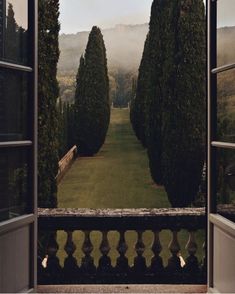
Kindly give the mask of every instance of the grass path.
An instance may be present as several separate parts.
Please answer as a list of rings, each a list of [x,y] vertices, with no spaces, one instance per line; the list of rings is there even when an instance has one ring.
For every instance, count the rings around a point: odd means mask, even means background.
[[[155,187],[149,172],[146,152],[136,138],[132,130],[129,119],[129,109],[113,109],[112,113],[110,126],[105,143],[101,150],[96,156],[89,158],[79,158],[74,164],[59,186],[58,199],[59,207],[120,208],[158,208],[170,206],[164,188],[160,187]]]
[[[155,186],[150,175],[148,165],[148,160],[146,152],[136,138],[132,130],[129,119],[129,109],[112,109],[111,121],[105,144],[96,156],[89,158],[78,158],[63,179],[58,189],[58,206],[67,208],[155,208],[170,207],[164,188]],[[137,235],[136,232],[131,231],[126,233],[126,237],[129,248],[126,254],[132,264],[135,254],[134,247]],[[168,245],[171,238],[170,231],[162,231],[160,235],[163,249],[162,256],[166,262],[169,257]],[[111,249],[110,254],[113,264],[115,264],[115,260],[118,255],[116,248],[118,241],[118,234],[115,232],[109,232],[109,238]],[[94,248],[93,255],[97,265],[100,253],[98,249],[101,241],[101,232],[92,232],[91,237]],[[146,246],[145,256],[149,265],[151,259],[152,253],[150,248],[153,237],[153,233],[147,230],[144,234],[144,242]],[[75,254],[80,263],[82,255],[81,248],[84,237],[82,232],[78,231],[74,232],[74,240],[77,247]],[[60,247],[59,256],[62,264],[65,255],[63,248],[66,240],[66,236],[64,232],[58,232],[58,242]],[[188,232],[182,231],[179,235],[179,240],[182,250],[182,256],[186,256],[184,248],[188,238]],[[198,254],[201,258],[203,254],[201,249],[203,240],[203,233],[199,231],[198,238],[199,249]]]

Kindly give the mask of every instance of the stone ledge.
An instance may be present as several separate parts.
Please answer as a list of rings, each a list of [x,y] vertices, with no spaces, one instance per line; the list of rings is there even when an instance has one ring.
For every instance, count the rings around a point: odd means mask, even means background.
[[[62,285],[58,286],[56,285],[38,286],[37,292],[40,293],[207,293],[207,285],[167,285],[159,284],[157,285]]]
[[[62,216],[71,217],[126,217],[124,216],[133,217],[138,217],[159,216],[157,215],[164,216],[205,216],[205,208],[170,208],[148,209],[143,208],[137,209],[99,209],[77,208],[58,208],[54,209],[42,208],[38,208],[38,215],[41,217],[64,217]]]
[[[68,209],[58,209],[39,209],[38,211],[39,221],[38,222],[40,230],[94,230],[106,231],[115,230],[123,231],[132,230],[162,230],[166,229],[175,230],[185,229],[193,231],[206,228],[205,208],[179,208],[171,209],[173,208],[153,209]]]

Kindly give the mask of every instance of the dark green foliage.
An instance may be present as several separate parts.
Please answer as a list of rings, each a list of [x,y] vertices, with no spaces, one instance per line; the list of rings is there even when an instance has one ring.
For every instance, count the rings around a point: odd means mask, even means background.
[[[131,121],[137,136],[148,149],[149,164],[152,177],[157,184],[164,184],[172,206],[186,206],[192,203],[198,191],[204,162],[205,106],[205,17],[203,0],[154,0],[152,5],[148,39],[147,38],[139,72],[136,98],[132,101],[131,112]]]
[[[160,0],[155,0],[152,5],[149,36],[150,58],[150,81],[149,92],[146,101],[145,113],[146,127],[146,139],[148,151],[150,171],[153,179],[157,184],[163,184],[162,157],[164,135],[167,135],[164,130],[164,108],[163,110],[164,101],[169,94],[169,92],[172,87],[172,83],[171,79],[174,68],[173,56],[175,52],[174,49],[174,33],[175,29],[174,16],[176,12],[175,1],[169,0],[162,1]]]
[[[116,73],[112,75],[115,79],[115,86],[114,93],[112,98],[114,108],[115,107],[124,108],[128,107],[128,105],[131,99],[132,93],[132,82],[131,84],[134,75],[135,74],[130,71],[131,72],[127,72],[124,70],[118,69]]]
[[[38,88],[39,102],[38,106],[39,110],[38,125],[38,170],[39,190],[38,207],[57,207],[57,186],[55,178],[57,174],[58,170],[58,122],[56,102],[59,95],[59,89],[56,77],[57,71],[57,64],[59,56],[58,41],[58,37],[60,26],[58,21],[59,11],[59,0],[40,0],[39,3],[39,51],[39,73]]]
[[[141,63],[139,69],[139,73],[137,82],[136,95],[132,101],[130,115],[133,128],[137,137],[141,142],[143,146],[146,146],[145,128],[146,124],[145,119],[145,107],[147,96],[149,91],[150,83],[150,68],[151,64],[148,62],[150,62],[149,41],[149,34],[148,34],[146,39],[142,58]]]
[[[85,64],[85,60],[83,56],[83,54],[80,59],[80,62],[77,75],[76,78],[76,83],[75,100],[75,104],[78,104],[79,102],[79,98],[83,95],[84,87],[84,78]]]
[[[99,28],[97,27],[93,27],[89,37],[84,60],[82,56],[80,62],[80,66],[78,71],[76,92],[75,96],[76,128],[76,146],[77,144],[79,154],[89,156],[96,154],[104,143],[109,124],[110,118],[109,86],[106,53],[103,37]]]
[[[200,183],[205,155],[205,115],[206,111],[205,102],[206,95],[205,88],[206,61],[205,36],[205,16],[203,0],[185,0],[183,1],[178,1],[178,19],[175,25],[176,30],[175,55],[174,61],[175,65],[174,81],[170,95],[167,95],[164,104],[165,109],[164,126],[164,130],[165,134],[163,143],[164,147],[163,157],[164,167],[164,184],[171,204],[175,207],[183,207],[191,204],[197,194]]]
[[[60,159],[74,146],[76,142],[75,137],[75,111],[74,104],[64,103],[62,105],[62,102],[60,98],[58,110],[59,120],[59,157]]]

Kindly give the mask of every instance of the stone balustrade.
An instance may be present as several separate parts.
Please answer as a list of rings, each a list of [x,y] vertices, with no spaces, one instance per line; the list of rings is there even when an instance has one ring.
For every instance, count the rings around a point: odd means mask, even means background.
[[[198,247],[195,237],[195,231],[206,228],[205,208],[185,208],[183,209],[39,209],[38,215],[39,234],[47,234],[48,243],[45,246],[45,253],[47,257],[47,267],[42,267],[42,255],[39,259],[38,278],[39,284],[110,284],[114,283],[119,284],[157,283],[176,284],[206,284],[206,257],[199,261],[196,255]],[[62,267],[57,256],[58,248],[56,237],[56,232],[60,230],[66,231],[67,239],[64,249],[67,255]],[[165,267],[161,254],[162,250],[161,235],[161,230],[171,230],[172,238],[168,247],[170,253],[170,257]],[[113,267],[109,254],[110,248],[108,232],[116,230],[119,235],[119,240],[116,248],[119,255]],[[102,234],[102,238],[99,248],[101,256],[96,267],[92,253],[94,249],[90,236],[92,231],[100,231]],[[146,246],[143,240],[143,233],[147,230],[153,231],[153,238],[151,248],[153,254],[150,265],[148,267],[144,255]],[[135,244],[133,244],[136,254],[132,265],[126,255],[128,248],[126,237],[127,231],[135,231],[137,234],[137,239]],[[188,231],[188,242],[185,244],[188,254],[185,258],[185,264],[183,267],[179,254],[181,250],[178,239],[178,232],[183,229]],[[74,256],[76,249],[74,238],[75,231],[83,231],[84,235],[82,250],[84,256],[78,261]]]

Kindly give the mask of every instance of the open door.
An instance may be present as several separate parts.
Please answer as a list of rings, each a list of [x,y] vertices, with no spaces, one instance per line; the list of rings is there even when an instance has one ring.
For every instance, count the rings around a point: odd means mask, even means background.
[[[235,293],[235,0],[208,0],[208,104],[208,280],[209,292],[230,293]]]
[[[37,228],[37,148],[37,36],[37,0],[0,0],[0,292],[25,292],[32,291],[36,286],[36,250]]]

